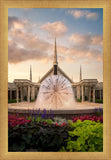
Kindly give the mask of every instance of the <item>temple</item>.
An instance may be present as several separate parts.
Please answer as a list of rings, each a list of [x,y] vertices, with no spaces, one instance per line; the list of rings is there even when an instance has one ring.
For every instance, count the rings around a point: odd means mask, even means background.
[[[98,80],[96,79],[82,79],[82,69],[80,65],[80,81],[78,82],[73,82],[73,79],[72,79],[59,67],[57,59],[57,51],[56,40],[55,38],[54,52],[54,56],[53,65],[50,69],[44,76],[40,78],[38,82],[36,83],[32,81],[32,68],[30,65],[30,73],[29,80],[27,79],[14,79],[13,83],[8,82],[8,100],[12,100],[16,99],[17,103],[21,101],[28,101],[28,102],[36,100],[39,90],[41,84],[43,80],[47,77],[51,75],[62,75],[69,80],[72,86],[75,98],[76,99],[83,101],[81,102],[87,101],[91,102],[89,101],[95,102],[95,99],[99,99],[102,100],[103,98],[103,82],[98,82]]]

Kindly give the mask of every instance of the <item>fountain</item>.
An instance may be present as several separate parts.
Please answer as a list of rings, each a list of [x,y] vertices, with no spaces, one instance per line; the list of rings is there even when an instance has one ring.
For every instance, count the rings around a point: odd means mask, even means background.
[[[70,83],[68,79],[67,79],[61,75],[52,75],[48,77],[41,83],[41,85],[38,95],[35,107],[37,108],[49,110],[49,109],[56,110],[65,110],[74,109],[75,105],[73,105],[77,102],[75,102],[73,90]]]

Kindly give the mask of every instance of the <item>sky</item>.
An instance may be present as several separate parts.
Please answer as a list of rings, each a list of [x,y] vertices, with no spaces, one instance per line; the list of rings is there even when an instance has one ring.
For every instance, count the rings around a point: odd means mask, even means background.
[[[82,79],[96,79],[100,82],[104,81],[103,80],[103,9],[101,8],[90,9],[90,8],[83,9],[79,8],[40,8],[9,8],[8,11],[8,82],[13,82],[14,79],[30,79],[30,64],[32,68],[32,81],[36,82],[53,66],[54,48],[54,42],[56,37],[57,48],[58,64],[61,69],[71,78],[72,78],[74,82],[78,82],[80,79],[80,64],[82,69]]]

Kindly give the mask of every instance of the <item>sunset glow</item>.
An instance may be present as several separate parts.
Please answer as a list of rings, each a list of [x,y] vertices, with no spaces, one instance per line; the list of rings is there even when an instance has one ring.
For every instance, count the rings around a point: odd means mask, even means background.
[[[103,81],[103,10],[99,8],[100,9],[80,9],[68,8],[54,9],[56,8],[48,9],[19,9],[9,8],[8,11],[8,72],[8,81],[12,83],[14,79],[29,79],[30,64],[32,67],[32,81],[36,82],[51,68],[53,64],[54,46],[55,36],[57,43],[57,48],[58,64],[69,77],[75,82],[79,81],[80,65],[82,66],[82,79],[98,79],[98,81]]]

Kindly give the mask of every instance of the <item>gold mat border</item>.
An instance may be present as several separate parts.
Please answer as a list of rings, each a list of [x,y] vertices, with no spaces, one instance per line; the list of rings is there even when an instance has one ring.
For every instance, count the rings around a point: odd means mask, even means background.
[[[40,160],[38,159],[45,160],[54,160],[58,159],[65,160],[70,160],[74,159],[78,160],[82,159],[83,160],[89,160],[87,159],[94,160],[110,160],[111,158],[111,127],[110,123],[111,111],[111,1],[109,0],[0,0],[0,160]],[[8,152],[8,107],[7,105],[8,101],[7,99],[8,95],[7,91],[8,85],[8,8],[103,8],[103,45],[104,43],[103,56],[103,94],[104,104],[103,102],[104,110],[104,148],[103,152],[48,152]]]

